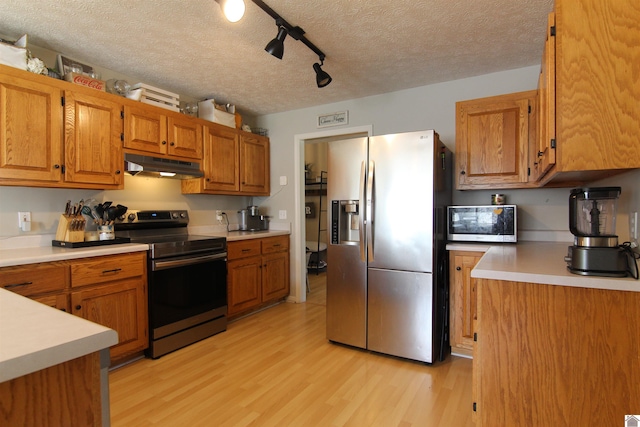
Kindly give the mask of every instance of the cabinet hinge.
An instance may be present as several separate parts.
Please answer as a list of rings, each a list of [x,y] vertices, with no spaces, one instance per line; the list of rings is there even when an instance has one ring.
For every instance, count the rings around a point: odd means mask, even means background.
[[[473,402],[473,412],[477,412],[477,411],[476,404],[477,406],[476,402]]]
[[[528,168],[527,173],[528,177],[529,176],[531,175],[531,171],[530,168]]]
[[[123,140],[124,142],[124,133],[121,133],[120,137],[122,142]]]
[[[551,36],[555,36],[556,34],[556,28],[555,26],[551,26],[550,29],[550,34]]]
[[[529,104],[528,109],[528,113],[531,114],[531,110],[532,112],[531,107]]]
[[[556,148],[556,141],[555,139],[551,139],[550,142],[550,147],[554,149]]]
[[[65,165],[62,165],[61,168],[61,172],[64,176],[66,168]]]
[[[477,342],[477,333],[475,333],[474,332],[473,337],[474,342]]]
[[[65,106],[65,98],[63,97],[61,97],[61,106],[65,107],[63,106]]]
[[[124,119],[124,111],[119,112],[121,113],[120,116],[121,114],[121,119]]]

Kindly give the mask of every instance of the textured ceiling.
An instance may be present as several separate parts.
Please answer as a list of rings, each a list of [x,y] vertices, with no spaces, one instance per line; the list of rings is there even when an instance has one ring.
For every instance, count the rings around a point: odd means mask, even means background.
[[[266,0],[267,4],[292,25],[303,27],[308,39],[326,54],[324,69],[334,78],[330,86],[317,88],[312,66],[319,58],[303,44],[289,37],[285,41],[285,55],[280,61],[263,50],[277,32],[275,21],[249,0],[245,0],[246,10],[244,18],[236,24],[225,20],[217,3],[212,0],[63,0],[51,1],[29,0],[0,0],[0,34],[17,36],[29,33],[29,43],[59,52],[87,63],[137,77],[140,81],[196,99],[212,98],[237,105],[238,110],[254,115],[268,114],[405,89],[498,71],[538,64],[541,58],[547,15],[552,9],[552,0]]]

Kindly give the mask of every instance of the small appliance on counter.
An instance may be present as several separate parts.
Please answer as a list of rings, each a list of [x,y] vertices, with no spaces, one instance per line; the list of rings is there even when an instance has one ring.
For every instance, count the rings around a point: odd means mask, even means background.
[[[568,270],[573,274],[615,277],[624,277],[631,275],[637,278],[638,272],[634,254],[628,246],[618,244],[618,237],[615,233],[617,208],[617,200],[621,193],[621,187],[595,187],[593,188],[576,188],[571,190],[569,201],[569,225],[570,231],[574,236],[574,245],[568,247],[568,254],[565,258]]]
[[[239,211],[238,212],[238,218],[239,230],[244,231],[257,231],[268,230],[269,221],[269,217],[264,215],[260,215],[258,206],[253,205]]]
[[[517,209],[516,205],[487,205],[485,206],[447,206],[447,215],[448,241],[488,242],[517,243]]]

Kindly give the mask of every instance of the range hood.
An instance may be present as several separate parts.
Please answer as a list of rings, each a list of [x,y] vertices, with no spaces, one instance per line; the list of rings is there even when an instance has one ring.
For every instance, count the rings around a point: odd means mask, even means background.
[[[177,179],[186,179],[203,177],[204,175],[200,168],[200,163],[193,161],[183,161],[126,153],[124,157],[125,163],[125,172],[133,176],[144,176],[163,177]]]

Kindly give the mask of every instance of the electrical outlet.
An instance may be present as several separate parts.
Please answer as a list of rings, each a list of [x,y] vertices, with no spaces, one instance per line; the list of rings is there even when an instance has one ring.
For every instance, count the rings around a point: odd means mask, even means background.
[[[218,221],[222,221],[223,217],[222,214],[222,210],[216,210],[216,218]]]
[[[287,217],[287,211],[285,210],[279,210],[279,219],[286,219]]]
[[[19,228],[23,231],[30,231],[31,229],[31,212],[18,212],[19,218],[19,225],[18,223]]]
[[[285,186],[289,183],[288,182],[287,176],[280,176],[280,184],[281,186]]]

